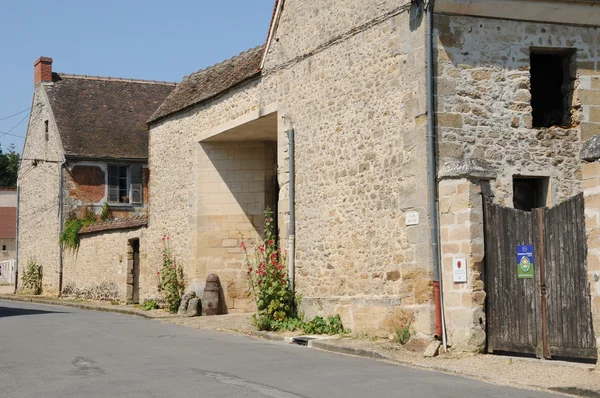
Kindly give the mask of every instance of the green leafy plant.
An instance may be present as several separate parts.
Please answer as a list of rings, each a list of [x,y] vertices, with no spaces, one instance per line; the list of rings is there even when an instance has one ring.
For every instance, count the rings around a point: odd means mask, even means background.
[[[158,280],[158,290],[165,300],[168,310],[172,313],[176,313],[178,310],[182,295],[185,289],[185,281],[182,267],[176,262],[175,256],[173,256],[170,244],[170,238],[167,234],[162,237],[163,245],[163,249],[161,250],[162,258],[162,265],[160,271],[157,272]]]
[[[407,343],[411,336],[411,334],[410,325],[406,325],[406,326],[396,329],[395,333],[395,337],[394,340],[398,343],[403,344]]]
[[[33,292],[33,294],[38,295],[42,294],[42,286],[43,270],[41,265],[37,264],[35,260],[30,260],[28,263],[23,275],[22,278],[23,287]]]
[[[153,299],[149,300],[146,300],[141,306],[142,309],[146,311],[154,310],[159,308],[157,301]]]
[[[330,316],[326,320],[321,317],[317,316],[311,322],[304,323],[303,328],[304,332],[308,334],[326,334],[330,335],[347,333],[348,331],[344,329],[340,316],[337,314],[334,316]]]
[[[254,317],[256,326],[261,330],[272,330],[277,324],[295,316],[293,294],[289,287],[289,282],[284,265],[284,259],[276,241],[276,237],[273,231],[273,213],[269,207],[265,208],[264,238],[254,250],[254,254],[250,255],[242,236],[241,246],[245,256],[245,264],[247,268],[247,275],[250,287],[249,295],[253,295],[257,308],[257,313]]]
[[[74,215],[70,215],[66,222],[60,237],[60,241],[65,247],[74,251],[78,249],[80,242],[79,233],[82,228],[96,222],[96,214],[84,207],[82,218],[79,218]]]
[[[100,219],[103,223],[113,217],[112,216],[112,215],[108,202],[105,201],[101,209]]]

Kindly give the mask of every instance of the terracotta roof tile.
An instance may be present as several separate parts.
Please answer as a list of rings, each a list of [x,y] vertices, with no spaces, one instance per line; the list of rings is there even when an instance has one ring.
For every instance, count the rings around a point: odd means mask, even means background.
[[[0,207],[0,238],[7,239],[16,239],[16,207]]]
[[[124,219],[120,219],[104,222],[95,223],[82,228],[79,232],[80,235],[83,234],[121,229],[128,229],[141,227],[147,225],[147,216],[137,216],[133,217]]]
[[[147,123],[155,122],[168,116],[215,97],[239,84],[260,75],[260,66],[264,45],[249,50],[221,63],[202,70],[185,77],[150,118]]]
[[[66,156],[92,158],[144,159],[148,158],[148,137],[146,121],[176,86],[172,83],[73,75],[53,73],[54,84],[45,87],[57,124]]]
[[[15,187],[0,187],[0,191],[15,191],[16,193],[17,188]]]

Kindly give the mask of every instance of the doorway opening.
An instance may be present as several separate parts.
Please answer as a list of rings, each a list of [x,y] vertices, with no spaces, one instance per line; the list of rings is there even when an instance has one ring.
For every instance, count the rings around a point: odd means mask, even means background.
[[[139,238],[129,240],[128,245],[128,261],[127,284],[127,298],[130,303],[137,304],[139,303],[139,289],[140,267],[140,249]]]

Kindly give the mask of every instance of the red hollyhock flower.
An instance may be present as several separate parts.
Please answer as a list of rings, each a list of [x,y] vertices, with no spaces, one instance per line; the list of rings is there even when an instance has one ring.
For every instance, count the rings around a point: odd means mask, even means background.
[[[246,246],[244,242],[241,242],[240,246],[244,251],[246,250]]]
[[[268,241],[268,244],[272,246],[273,244],[274,246],[274,239],[273,241],[272,239]]]

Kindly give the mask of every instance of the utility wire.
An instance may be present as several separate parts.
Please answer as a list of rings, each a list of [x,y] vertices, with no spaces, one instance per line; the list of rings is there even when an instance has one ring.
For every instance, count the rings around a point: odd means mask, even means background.
[[[30,107],[22,111],[12,115],[2,118],[0,118],[0,121],[8,119],[23,113],[31,109]]]
[[[18,123],[9,130],[6,132],[0,132],[0,137],[7,135],[19,126],[23,121],[29,117],[29,114],[26,115],[26,116],[21,119]],[[23,138],[22,136],[21,138]]]

